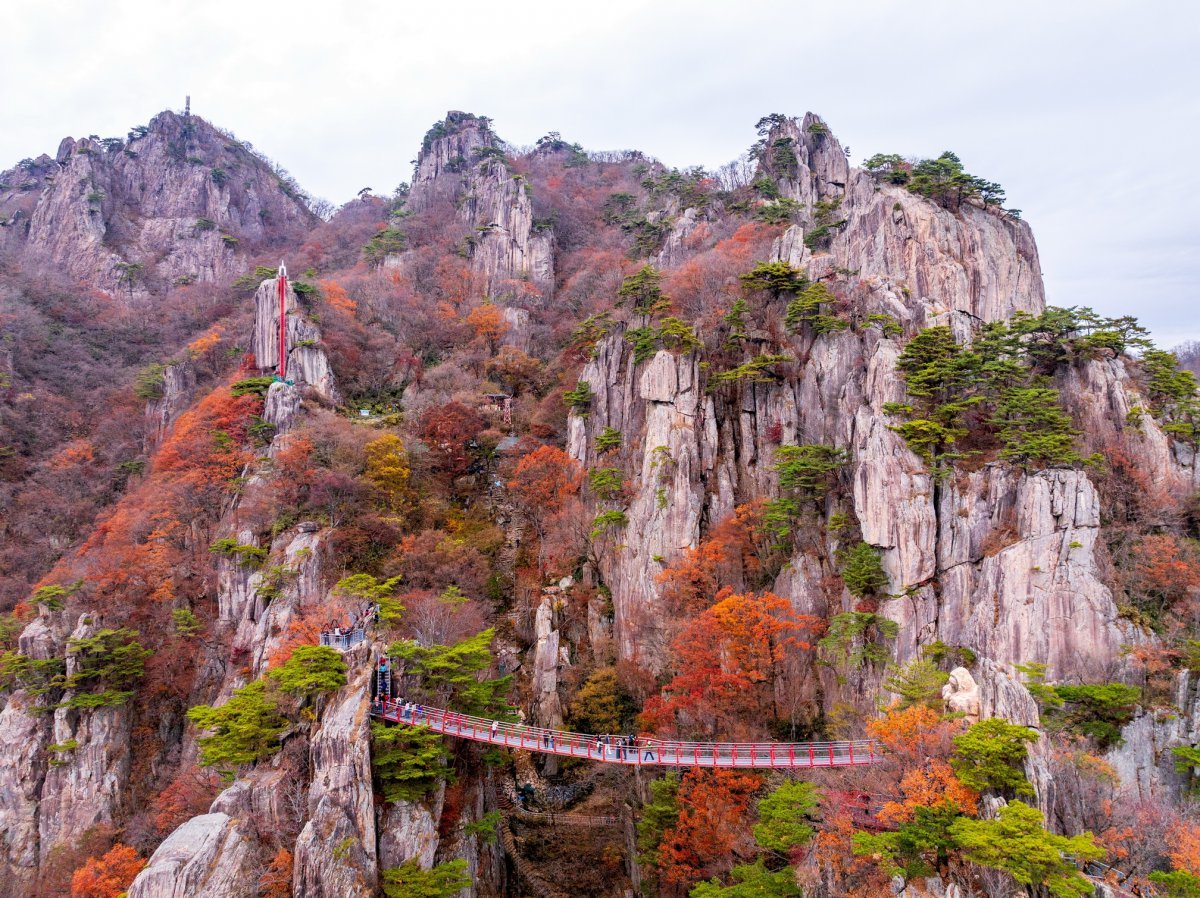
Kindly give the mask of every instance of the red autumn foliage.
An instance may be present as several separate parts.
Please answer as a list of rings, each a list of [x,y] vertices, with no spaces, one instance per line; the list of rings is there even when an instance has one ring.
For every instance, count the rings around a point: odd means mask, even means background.
[[[659,871],[664,884],[683,890],[701,880],[727,871],[737,859],[749,857],[754,851],[754,844],[744,823],[756,794],[764,783],[759,776],[735,771],[694,769],[685,774],[681,782],[677,799],[679,814],[676,824],[665,832],[659,848]]]
[[[423,413],[420,420],[420,436],[427,443],[435,470],[455,478],[466,473],[472,460],[472,454],[469,444],[486,426],[486,422],[477,412],[458,402],[452,401],[443,405],[430,408]]]
[[[151,806],[153,813],[153,825],[161,839],[187,820],[207,810],[216,794],[218,781],[214,774],[206,770],[184,769],[153,799]]]
[[[1133,549],[1134,566],[1129,579],[1130,588],[1139,599],[1163,611],[1176,611],[1187,617],[1194,615],[1197,604],[1197,593],[1200,589],[1200,560],[1194,547],[1188,542],[1170,534],[1149,534],[1138,540]]]
[[[710,531],[708,537],[695,548],[685,550],[683,558],[656,576],[662,587],[662,597],[673,610],[693,614],[710,606],[722,584],[743,588],[748,584],[757,586],[770,548],[769,541],[763,538],[761,526],[762,501],[738,506],[733,516],[722,520]]]
[[[642,720],[648,728],[658,731],[701,731],[710,736],[725,734],[726,739],[759,732],[765,721],[778,718],[777,692],[795,655],[811,648],[810,639],[819,630],[819,620],[795,613],[787,601],[771,593],[734,594],[728,586],[716,595],[716,603],[687,625],[673,646],[676,674],[659,695],[647,701]]]

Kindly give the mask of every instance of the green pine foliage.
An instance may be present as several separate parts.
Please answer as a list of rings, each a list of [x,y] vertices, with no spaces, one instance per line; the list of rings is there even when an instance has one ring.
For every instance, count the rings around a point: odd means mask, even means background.
[[[774,537],[773,550],[786,550],[798,520],[805,512],[819,506],[835,485],[838,477],[848,460],[848,454],[831,446],[819,444],[806,444],[795,446],[782,446],[777,449],[774,469],[779,473],[781,496],[765,503],[762,526],[764,531]]]
[[[735,865],[729,873],[730,883],[724,886],[717,877],[705,882],[698,883],[689,892],[690,898],[801,898],[802,892],[796,880],[795,870],[788,866],[776,871],[769,870],[761,859],[752,864]]]
[[[360,573],[341,578],[332,591],[337,595],[364,603],[372,603],[378,605],[380,623],[391,624],[399,621],[405,609],[397,597],[402,579],[399,575],[382,581],[370,574]]]
[[[624,511],[617,509],[610,509],[600,512],[594,517],[590,533],[590,539],[598,540],[612,530],[622,528],[628,523],[628,518]]]
[[[869,665],[876,667],[886,664],[891,656],[887,641],[896,638],[900,627],[895,621],[873,612],[856,611],[837,614],[830,621],[825,636],[818,641],[820,660],[840,671],[856,670]]]
[[[830,312],[837,307],[838,299],[825,284],[818,282],[803,289],[790,300],[785,311],[785,325],[791,333],[801,333],[809,331],[817,336],[846,329],[849,325],[848,321]]]
[[[566,391],[563,395],[564,402],[576,413],[586,417],[590,410],[594,394],[589,384],[584,381],[579,381],[574,389]]]
[[[1045,728],[1057,732],[1066,731],[1092,738],[1102,751],[1121,744],[1121,729],[1131,721],[1140,703],[1142,694],[1139,688],[1119,683],[1062,685],[1045,683],[1046,665],[1037,663],[1017,664],[1018,671],[1024,675],[1026,688],[1038,703],[1042,723]]]
[[[861,599],[869,597],[879,596],[885,592],[890,581],[883,569],[878,550],[866,543],[860,542],[844,553],[840,572],[843,582],[850,593],[857,598]]]
[[[950,763],[954,771],[965,785],[982,792],[986,790],[1021,795],[1033,795],[1033,789],[1024,775],[1022,767],[1028,753],[1027,744],[1037,741],[1038,733],[1030,728],[1013,724],[1001,718],[989,718],[973,725],[965,732],[954,737],[955,752]]]
[[[73,694],[59,706],[82,709],[90,709],[123,705],[132,697],[134,688],[145,674],[145,662],[153,653],[138,641],[138,632],[129,628],[111,629],[106,628],[87,638],[68,640],[67,654],[72,672],[63,676],[57,685]]]
[[[454,781],[453,769],[448,766],[449,753],[441,736],[430,729],[372,722],[372,767],[385,801],[416,801],[422,799],[442,781]]]
[[[804,239],[805,246],[814,252],[827,248],[838,230],[845,226],[848,221],[844,218],[838,218],[837,214],[842,204],[842,197],[834,197],[830,199],[818,200],[813,207],[813,221],[812,225],[805,234]]]
[[[624,279],[617,293],[621,301],[628,301],[634,312],[647,315],[654,315],[666,312],[670,306],[670,300],[663,295],[661,288],[661,272],[649,265],[645,265],[634,274]]]
[[[1149,879],[1157,889],[1162,898],[1200,898],[1200,877],[1185,870],[1176,870],[1171,872],[1155,871],[1149,874]]]
[[[660,348],[669,349],[684,353],[694,352],[702,347],[701,342],[692,328],[680,319],[672,316],[666,316],[656,328],[650,324],[644,327],[626,329],[625,340],[633,347],[635,364],[639,364],[653,355]]]
[[[883,688],[897,697],[896,704],[902,709],[922,705],[938,711],[942,710],[941,688],[949,681],[949,675],[929,659],[918,659],[910,662],[883,681]]]
[[[1145,378],[1151,411],[1162,424],[1165,431],[1194,448],[1200,447],[1200,398],[1197,394],[1197,382],[1193,372],[1179,368],[1177,357],[1172,353],[1156,350],[1147,350],[1142,355],[1140,361]]]
[[[957,211],[966,202],[978,203],[984,207],[1003,204],[1006,193],[999,184],[967,173],[959,157],[948,150],[935,159],[924,159],[910,164],[897,154],[875,154],[863,164],[877,179],[905,187],[912,192],[928,198],[946,208]]]
[[[611,467],[593,469],[588,472],[589,485],[593,493],[602,500],[613,500],[620,495],[623,485],[622,469]]]
[[[750,310],[747,302],[741,297],[737,297],[729,310],[722,318],[723,322],[728,325],[729,331],[726,341],[726,346],[735,349],[739,341],[748,339],[747,322],[746,317]]]
[[[777,301],[786,295],[794,295],[805,289],[809,283],[807,276],[798,269],[783,261],[758,263],[752,270],[739,276],[743,288],[749,291],[764,291]]]
[[[958,818],[948,830],[965,858],[977,864],[1007,873],[1021,885],[1042,889],[1057,898],[1083,898],[1094,894],[1095,886],[1080,873],[1078,863],[1103,858],[1107,851],[1096,844],[1091,832],[1069,837],[1053,834],[1046,830],[1042,813],[1020,801],[1013,801],[999,809],[997,818],[984,820]]]
[[[1027,470],[1072,465],[1085,461],[1075,449],[1075,438],[1079,432],[1073,429],[1070,416],[1061,408],[1059,390],[1042,387],[1011,388],[1004,392],[989,423],[996,428],[997,434],[1003,446],[999,457]]]
[[[776,382],[781,379],[780,375],[775,369],[781,364],[792,360],[790,356],[779,354],[761,354],[732,369],[712,373],[709,379],[710,389],[728,385],[744,383],[765,383]]]
[[[900,824],[895,831],[872,834],[864,832],[855,833],[852,839],[852,849],[855,855],[875,857],[889,874],[907,879],[932,876],[947,866],[951,855],[959,846],[952,830],[955,823],[962,818],[956,806],[949,802],[931,807],[915,806],[912,820]]]
[[[637,861],[650,870],[657,868],[660,847],[665,833],[677,824],[681,811],[678,800],[680,781],[678,774],[670,773],[663,777],[650,782],[650,800],[644,805],[641,818],[636,825],[636,840],[639,853]]]
[[[397,868],[390,868],[383,871],[383,892],[386,898],[451,898],[474,884],[467,872],[467,862],[461,858],[435,865],[430,870],[423,870],[417,861],[410,861]]]
[[[801,780],[782,783],[757,803],[759,822],[753,826],[754,839],[761,849],[787,854],[811,841],[815,832],[812,824],[820,802],[820,794],[814,784]]]
[[[606,426],[601,433],[596,436],[593,442],[594,448],[597,453],[604,453],[619,450],[622,445],[622,435],[621,431],[610,426]]]
[[[274,379],[269,376],[244,378],[232,384],[231,391],[235,397],[250,395],[265,396]]]
[[[1102,684],[1058,685],[1051,687],[1060,704],[1058,708],[1048,709],[1044,714],[1048,723],[1094,739],[1099,749],[1106,750],[1122,743],[1121,729],[1132,720],[1141,699],[1141,689],[1119,683]]]
[[[151,363],[138,371],[134,381],[134,393],[137,398],[144,401],[151,401],[161,398],[165,379],[165,366],[158,363]]]
[[[454,644],[424,646],[410,640],[403,640],[392,644],[388,652],[395,665],[397,677],[404,676],[413,689],[404,691],[407,696],[417,692],[428,697],[428,704],[468,714],[505,720],[512,714],[505,697],[511,684],[511,676],[491,678],[484,675],[494,664],[491,646],[495,633],[494,629],[487,629]]]
[[[907,388],[907,401],[885,405],[885,412],[901,420],[891,428],[901,434],[913,451],[939,472],[966,456],[994,450],[1002,459],[1027,470],[1072,466],[1091,461],[1077,452],[1071,419],[1062,407],[1060,394],[1047,383],[1061,366],[1145,345],[1144,331],[1131,319],[1106,319],[1086,308],[1048,309],[1040,315],[1017,314],[1008,322],[983,324],[970,346],[959,345],[948,326],[923,329],[909,341],[896,362]],[[963,446],[969,436],[972,447]]]
[[[776,451],[776,461],[774,468],[779,474],[780,489],[802,500],[815,503],[821,502],[833,487],[839,475],[849,460],[847,453],[834,447],[821,444],[805,444],[793,446],[780,446]]]
[[[200,730],[212,731],[198,740],[202,765],[216,768],[228,777],[240,766],[269,758],[279,749],[281,736],[288,726],[288,720],[281,712],[276,695],[270,691],[266,680],[258,680],[236,690],[228,701],[217,707],[202,705],[191,708],[186,715]]]
[[[396,255],[403,252],[407,247],[407,238],[402,230],[393,226],[383,228],[371,238],[363,247],[363,257],[370,265],[381,265],[389,255]]]
[[[275,686],[283,692],[309,699],[321,693],[336,691],[346,684],[348,667],[340,652],[328,646],[305,645],[296,647],[291,656],[284,664],[268,673],[268,677]]]
[[[209,547],[210,552],[233,558],[241,565],[257,568],[265,561],[268,555],[268,549],[251,545],[238,543],[236,539],[227,537],[216,540]]]
[[[179,638],[189,639],[199,633],[202,629],[201,620],[188,608],[174,608],[172,612],[172,621],[175,633]]]

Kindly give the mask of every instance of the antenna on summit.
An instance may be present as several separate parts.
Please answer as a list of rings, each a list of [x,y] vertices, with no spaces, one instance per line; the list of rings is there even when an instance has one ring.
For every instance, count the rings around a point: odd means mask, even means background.
[[[190,95],[185,95],[185,109],[184,114],[185,118],[190,118]]]

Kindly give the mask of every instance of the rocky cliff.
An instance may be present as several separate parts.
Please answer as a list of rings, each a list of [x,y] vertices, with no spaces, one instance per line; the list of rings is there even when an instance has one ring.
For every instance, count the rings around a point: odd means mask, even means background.
[[[520,285],[528,284],[535,293],[548,296],[554,284],[553,237],[548,223],[534,221],[528,178],[512,168],[501,142],[491,130],[489,120],[460,112],[452,112],[430,131],[419,155],[409,203],[417,210],[430,207],[438,196],[454,202],[458,216],[469,228],[464,246],[488,296],[496,298],[524,298],[530,291]]]
[[[48,157],[0,175],[0,213],[7,218],[4,231],[20,237],[29,255],[106,291],[129,296],[162,291],[174,284],[225,281],[245,270],[247,254],[295,242],[318,221],[292,186],[245,146],[198,117],[163,112],[143,128],[134,129],[128,139],[66,138],[51,162]]]
[[[624,733],[652,725],[636,715],[686,663],[675,638],[701,612],[677,604],[664,577],[745,514],[761,579],[729,562],[701,598],[710,605],[720,588],[777,594],[812,627],[804,642],[782,647],[793,717],[740,723],[756,739],[859,736],[889,698],[884,678],[937,648],[949,657],[931,702],[970,723],[995,717],[1045,730],[1023,763],[1035,803],[1062,832],[1093,826],[1121,802],[1176,803],[1190,781],[1171,751],[1200,744],[1200,700],[1177,619],[1137,612],[1129,584],[1149,544],[1176,574],[1197,514],[1185,502],[1200,486],[1196,452],[1138,359],[1109,337],[1047,365],[1036,386],[1056,392],[1074,453],[1047,465],[1003,455],[997,442],[937,461],[899,426],[912,394],[904,355],[922,333],[944,326],[957,354],[996,337],[988,325],[1027,321],[1048,309],[1031,229],[987,202],[944,203],[853,164],[821,118],[765,118],[754,182],[718,191],[705,173],[673,171],[633,153],[602,161],[555,141],[525,154],[500,142],[487,119],[453,111],[425,137],[406,207],[394,206],[392,245],[409,247],[378,270],[332,262],[306,243],[322,286],[284,295],[285,345],[279,346],[279,296],[270,277],[238,305],[234,343],[166,366],[145,415],[147,463],[132,464],[99,528],[63,558],[11,621],[0,723],[0,892],[38,897],[117,840],[135,845],[148,862],[129,887],[130,898],[235,898],[278,887],[298,896],[375,896],[394,868],[466,870],[465,896],[646,893],[667,867],[638,860],[633,820],[655,797],[639,775],[506,756],[448,740],[444,761],[407,757],[423,786],[388,802],[370,715],[373,667],[393,639],[410,639],[398,688],[452,703],[465,682],[475,703],[502,672],[503,699],[534,725]],[[290,187],[243,146],[201,121],[165,113],[124,141],[65,141],[57,157],[28,160],[0,178],[1,248],[130,298],[191,280],[220,282],[245,269],[252,251],[298,239],[314,221]],[[279,728],[217,787],[188,707],[227,707],[249,686],[266,688],[295,652],[382,593],[393,618],[341,656],[347,667],[328,688],[274,695]],[[1052,730],[1043,693],[1026,688],[1039,669],[1050,683],[1136,685],[1142,694],[1109,740]],[[115,627],[133,627],[152,652],[118,689],[89,667],[85,647]],[[785,506],[784,526],[768,531],[763,510],[795,493],[780,468],[786,446],[827,451],[821,490]],[[751,844],[749,802],[700,826],[735,830],[723,875]],[[859,771],[820,780],[834,798],[860,786],[896,799],[903,785]],[[860,661],[842,665],[824,639],[845,619],[875,621],[849,639]],[[483,297],[503,302],[505,333],[471,333],[469,311]],[[878,565],[882,586],[854,588],[844,560],[856,544]],[[464,669],[420,674],[417,657],[448,648]],[[376,413],[346,413],[339,386],[362,367],[372,373],[344,389]],[[466,668],[470,638],[494,626],[495,646]],[[1183,573],[1167,583],[1181,606],[1199,587]],[[1070,777],[1082,756],[1109,793]],[[669,294],[637,302],[637,279]],[[1016,796],[985,795],[985,817]],[[414,329],[412,353],[387,338]],[[286,356],[287,382],[269,380]],[[532,192],[550,213],[535,221]],[[756,288],[753,267],[776,279]]]

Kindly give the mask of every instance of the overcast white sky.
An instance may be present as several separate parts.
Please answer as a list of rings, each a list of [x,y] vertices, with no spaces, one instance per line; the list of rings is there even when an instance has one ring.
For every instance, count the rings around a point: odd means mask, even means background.
[[[1165,346],[1200,337],[1195,284],[1200,275],[1200,214],[1194,174],[1200,135],[1200,6],[1190,0],[1004,0],[877,0],[599,0],[501,0],[410,3],[403,0],[60,0],[22,5],[5,16],[4,71],[0,78],[0,169],[56,147],[62,136],[120,135],[191,94],[194,112],[235,133],[286,166],[311,193],[341,203],[367,185],[383,194],[408,177],[423,132],[450,108],[491,116],[501,137],[522,145],[553,129],[591,149],[639,148],[672,165],[718,165],[742,153],[755,138],[753,124],[763,114],[818,112],[858,161],[878,151],[933,155],[953,148],[972,172],[1000,182],[1036,231],[1051,304],[1088,304],[1108,314],[1137,314]]]

